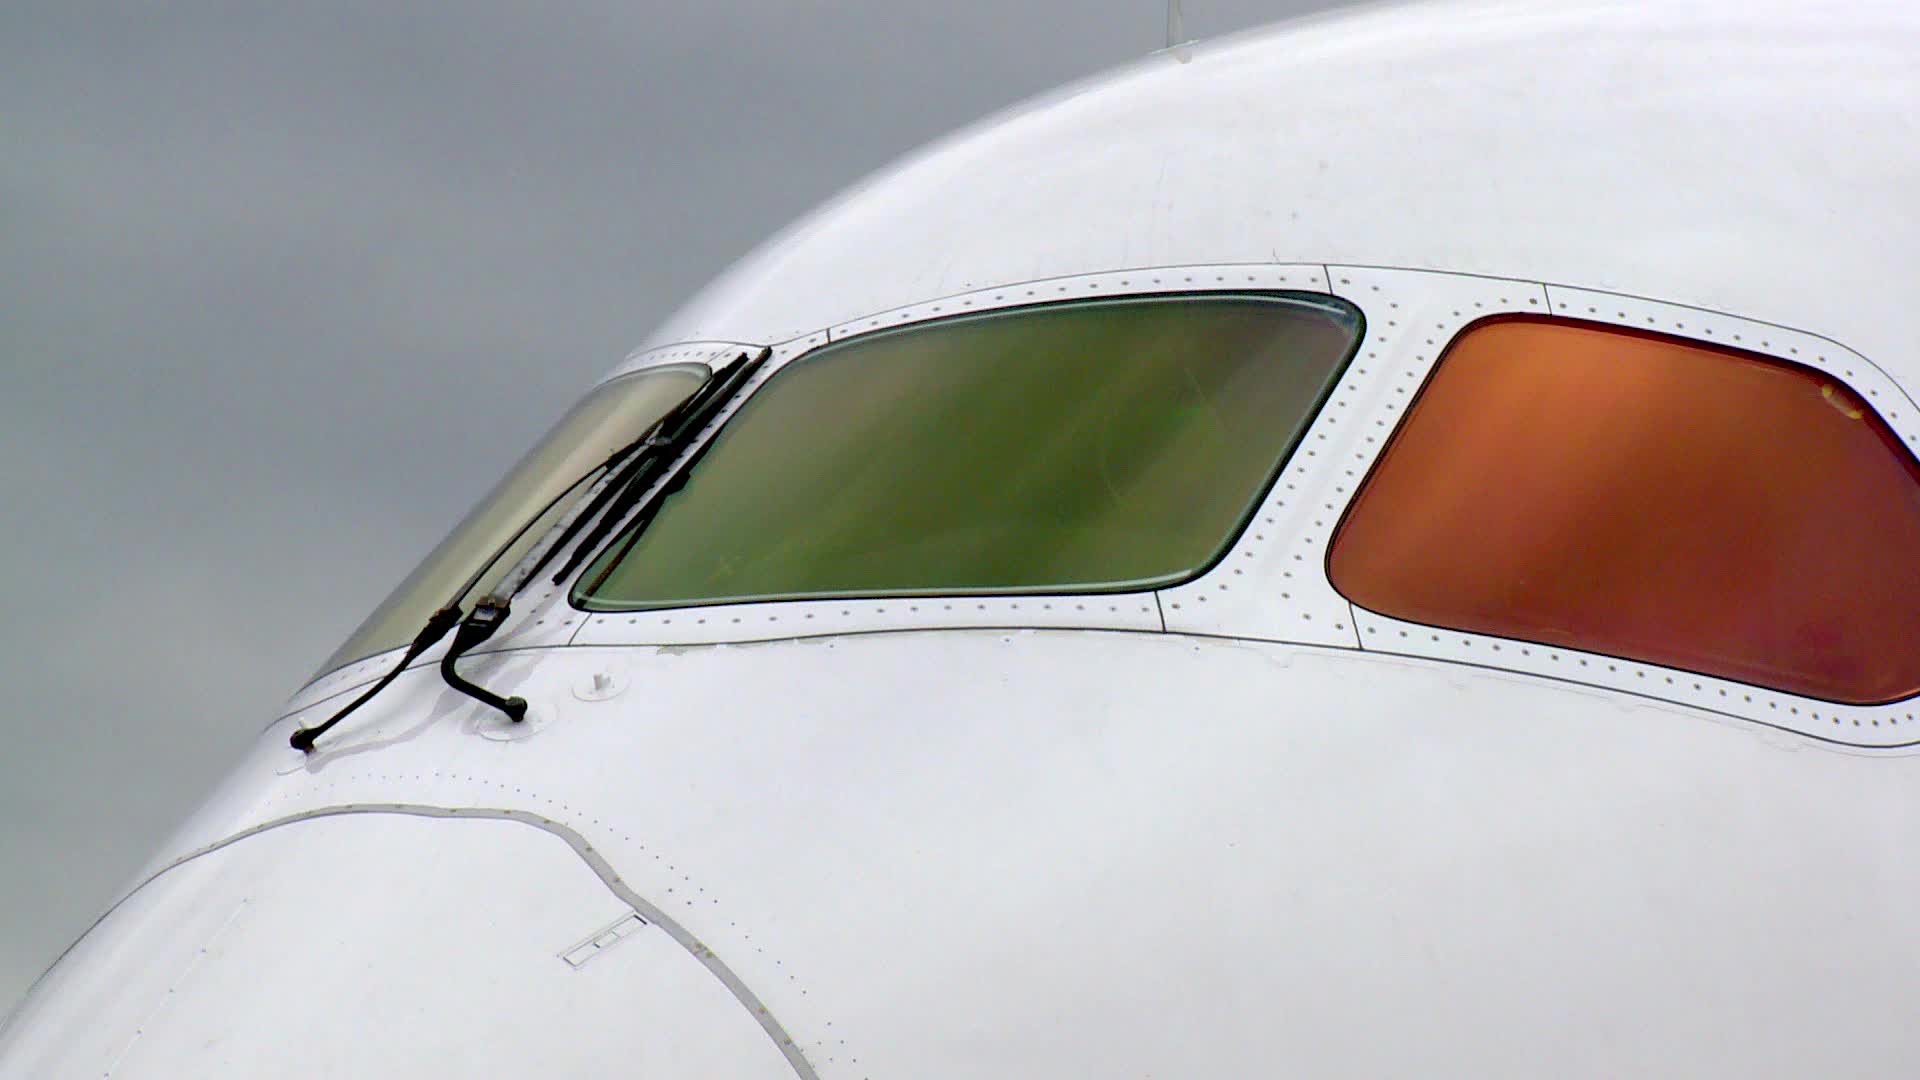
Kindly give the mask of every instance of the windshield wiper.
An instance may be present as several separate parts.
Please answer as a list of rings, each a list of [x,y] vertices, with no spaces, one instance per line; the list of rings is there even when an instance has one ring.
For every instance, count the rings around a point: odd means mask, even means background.
[[[511,612],[509,600],[491,593],[476,603],[471,613],[460,624],[453,640],[440,662],[439,668],[444,681],[452,688],[502,712],[514,723],[522,722],[529,704],[518,696],[502,697],[460,676],[455,667],[456,661],[468,651],[491,637],[507,619]]]
[[[333,714],[328,720],[312,728],[298,727],[288,741],[292,747],[308,754],[313,752],[315,740],[387,687],[413,662],[460,621],[462,613],[456,598],[455,602],[434,612],[398,662],[366,691]]]
[[[520,697],[502,697],[460,676],[454,665],[461,656],[492,636],[511,614],[511,599],[597,515],[598,519],[553,580],[557,585],[593,552],[661,472],[669,466],[771,355],[771,348],[763,348],[751,356],[744,353],[658,422],[647,436],[633,444],[633,455],[615,478],[540,554],[529,552],[494,592],[481,599],[461,624],[439,667],[449,686],[504,713],[514,723],[523,721],[528,704]]]
[[[516,722],[523,719],[528,704],[519,697],[501,697],[461,677],[453,665],[460,657],[492,636],[511,614],[510,600],[589,523],[609,511],[581,549],[590,551],[644,490],[772,353],[766,347],[752,355],[743,352],[631,443],[622,446],[534,514],[454,591],[447,603],[433,614],[398,661],[381,679],[318,726],[294,730],[288,742],[295,748],[310,754],[317,739],[388,686],[419,657],[458,625],[459,631],[439,665],[443,677],[451,687],[499,710]],[[517,565],[501,588],[478,601],[463,621],[462,602],[501,558],[519,542],[527,530],[594,476],[617,467],[621,470],[539,555],[523,574]],[[555,582],[581,562],[578,552]]]
[[[633,508],[663,470],[686,448],[719,410],[752,377],[771,355],[771,348],[762,348],[756,355],[742,355],[710,384],[714,392],[688,399],[686,411],[674,417],[671,427],[663,422],[659,439],[648,441],[653,452],[637,455],[596,500],[604,510],[594,527],[552,578],[552,584],[559,585],[593,554]],[[575,522],[575,531],[589,519],[587,514]],[[568,538],[564,537],[548,553],[558,551]],[[681,469],[681,483],[688,469]],[[663,496],[671,492],[664,488],[659,494]]]

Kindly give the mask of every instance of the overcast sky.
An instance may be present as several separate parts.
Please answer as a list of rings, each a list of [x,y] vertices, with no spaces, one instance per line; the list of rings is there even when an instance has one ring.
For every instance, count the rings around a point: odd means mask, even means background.
[[[99,913],[310,671],[566,405],[697,287],[769,233],[870,170],[953,127],[1058,83],[1140,56],[1163,43],[1160,0],[672,4],[396,3],[378,0],[287,5],[65,1],[0,6],[0,500],[0,577],[12,606],[0,632],[0,1011]],[[1324,6],[1307,0],[1187,0],[1188,35],[1208,37]]]

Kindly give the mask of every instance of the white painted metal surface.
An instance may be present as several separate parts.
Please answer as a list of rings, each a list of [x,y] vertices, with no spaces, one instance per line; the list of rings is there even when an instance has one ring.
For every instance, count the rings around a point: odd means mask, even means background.
[[[1325,546],[1348,498],[1449,338],[1485,314],[1549,312],[1738,345],[1818,366],[1856,389],[1910,444],[1920,440],[1920,319],[1913,314],[1920,19],[1904,8],[1497,5],[1375,9],[1157,56],[999,116],[873,179],[740,263],[615,371],[775,344],[760,379],[828,340],[925,319],[1062,297],[1234,289],[1332,291],[1366,315],[1361,349],[1243,535],[1212,571],[1155,595],[823,601],[587,615],[546,589],[463,671],[533,705],[528,725],[512,731],[421,665],[303,756],[285,738],[384,671],[378,657],[310,685],[122,901],[43,981],[0,1036],[0,1076],[643,1075],[837,1077],[1375,1075],[1905,1075],[1920,1052],[1909,1003],[1920,984],[1917,738],[1911,703],[1847,710],[1644,665],[1407,625],[1353,608],[1326,582]]]
[[[1913,62],[1920,8],[1893,0],[1821,6],[1782,1],[1647,3],[1442,3],[1372,8],[1194,46],[1188,63],[1167,52],[996,115],[874,178],[770,241],[658,330],[658,343],[718,336],[781,340],[818,327],[980,288],[1091,272],[1198,263],[1340,263],[1439,269],[1602,289],[1733,313],[1830,335],[1909,380],[1920,360],[1920,326],[1910,317],[1911,251],[1920,248],[1920,218],[1909,211],[1920,124],[1920,66]]]
[[[189,859],[133,894],[84,940],[48,990],[89,1003],[86,1010],[43,1017],[30,1008],[7,1065],[32,1076],[72,1075],[70,1045],[111,1029],[119,1042],[96,1075],[365,1076],[587,1075],[616,1060],[643,1074],[792,1076],[776,1044],[755,1020],[756,1001],[737,1001],[696,940],[684,945],[656,922],[588,969],[563,958],[575,938],[633,913],[618,878],[571,851],[565,829],[530,815],[470,814],[459,818],[400,806],[334,809],[332,815],[283,821]],[[674,1040],[658,1039],[632,1022],[636,1015],[677,1030]],[[538,1018],[537,1039],[527,1030],[530,1009]]]
[[[1920,875],[1904,848],[1920,821],[1906,760],[1794,751],[1734,720],[1531,678],[1345,651],[1149,634],[1032,631],[898,633],[674,651],[562,649],[511,686],[558,715],[536,738],[504,745],[471,737],[473,713],[425,671],[404,677],[387,707],[308,761],[283,746],[279,724],[243,771],[256,779],[198,820],[177,843],[186,852],[254,824],[335,807],[393,803],[522,811],[569,824],[640,895],[665,910],[738,973],[826,1077],[1037,1071],[1241,1075],[1287,1061],[1317,1073],[1712,1073],[1735,1061],[1778,1076],[1904,1060],[1907,996],[1920,945],[1906,902]],[[313,901],[295,904],[340,950],[438,918],[442,906],[524,920],[501,876],[559,876],[530,861],[506,867],[450,848],[429,863],[449,883],[422,906],[419,881],[388,861],[288,846],[284,858],[311,861]],[[614,914],[599,906],[553,923],[522,952],[544,965]],[[609,662],[624,664],[635,688],[609,702],[579,703],[570,688]],[[617,972],[646,958],[623,944],[584,970]],[[338,897],[345,877],[352,904],[328,916],[317,897]],[[1791,1005],[1796,1024],[1767,1021]]]

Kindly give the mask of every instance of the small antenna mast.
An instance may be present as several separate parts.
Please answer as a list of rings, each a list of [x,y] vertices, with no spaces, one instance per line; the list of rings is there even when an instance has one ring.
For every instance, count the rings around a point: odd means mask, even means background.
[[[1168,0],[1166,15],[1166,36],[1165,47],[1171,49],[1179,44],[1185,43],[1181,0]]]

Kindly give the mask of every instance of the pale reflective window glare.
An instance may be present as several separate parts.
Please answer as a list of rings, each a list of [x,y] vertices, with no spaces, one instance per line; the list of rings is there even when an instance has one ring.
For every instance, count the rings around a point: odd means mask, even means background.
[[[1477,324],[1450,345],[1350,508],[1330,548],[1329,569],[1335,588],[1361,607],[1408,621],[1622,657],[1837,702],[1882,703],[1920,694],[1920,465],[1875,410],[1837,379],[1815,369],[1742,351],[1592,324],[1525,317]]]
[[[635,440],[706,382],[710,369],[700,364],[676,364],[647,370],[607,382],[584,397],[453,530],[320,668],[321,675],[357,660],[409,644],[427,620],[485,561],[520,532],[519,539],[493,566],[467,599],[480,595],[508,571],[571,504],[561,497],[576,486],[581,487],[611,454]]]
[[[1070,303],[963,317],[873,334],[822,348],[776,372],[717,436],[706,458],[645,528],[629,534],[585,573],[575,603],[593,610],[657,608],[716,602],[817,597],[1103,591],[1148,588],[1189,578],[1217,559],[1248,517],[1352,352],[1361,324],[1356,310],[1327,296],[1289,295],[1165,297]]]

